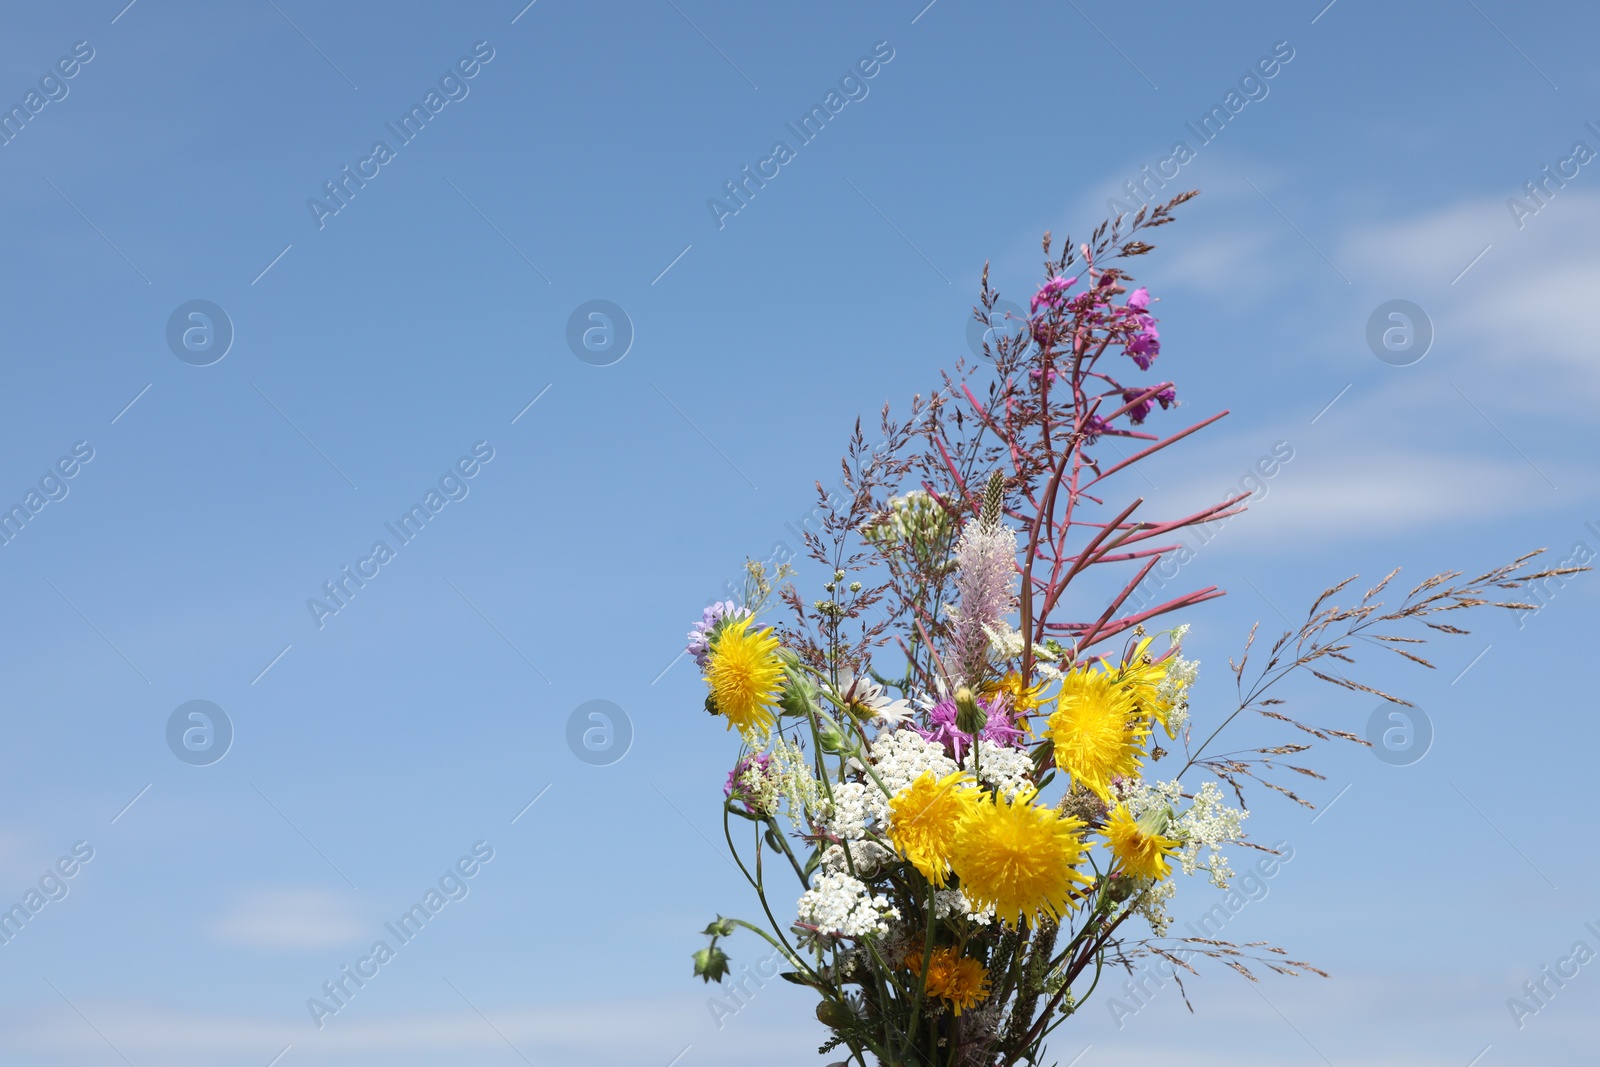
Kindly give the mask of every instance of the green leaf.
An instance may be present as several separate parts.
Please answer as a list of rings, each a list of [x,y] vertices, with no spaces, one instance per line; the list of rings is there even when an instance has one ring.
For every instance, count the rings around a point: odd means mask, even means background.
[[[707,926],[703,932],[704,935],[716,937],[729,937],[735,932],[736,926],[734,920],[719,916],[717,920]]]
[[[804,876],[808,886],[810,882],[810,877],[820,865],[822,857],[822,850],[819,848],[813,850],[808,859],[804,867]]]

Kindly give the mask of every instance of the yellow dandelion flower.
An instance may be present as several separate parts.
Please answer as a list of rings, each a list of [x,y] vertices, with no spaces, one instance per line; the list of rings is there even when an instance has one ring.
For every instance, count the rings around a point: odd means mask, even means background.
[[[1154,638],[1145,637],[1134,650],[1129,660],[1122,664],[1119,677],[1124,686],[1128,689],[1138,712],[1147,715],[1162,725],[1169,737],[1175,737],[1175,732],[1167,721],[1172,705],[1159,697],[1158,691],[1168,672],[1170,661],[1146,662],[1148,648]]]
[[[1155,832],[1152,826],[1146,825],[1135,819],[1125,804],[1118,804],[1112,813],[1103,831],[1107,839],[1104,844],[1122,864],[1123,873],[1143,878],[1164,879],[1172,873],[1166,859],[1181,843]]]
[[[1042,693],[1049,681],[1041,681],[1030,687],[1025,686],[1019,672],[1011,671],[997,682],[993,682],[983,687],[982,693],[987,700],[1001,693],[1008,697],[1010,704],[1019,718],[1030,714],[1043,703]]]
[[[960,819],[976,804],[977,793],[970,774],[958,771],[936,780],[932,771],[924,771],[917,779],[894,795],[889,801],[890,817],[889,837],[898,852],[907,859],[935,886],[944,887],[950,867],[950,853]]]
[[[1130,691],[1105,670],[1090,668],[1074,671],[1064,678],[1056,709],[1048,719],[1048,734],[1054,745],[1056,763],[1069,774],[1074,783],[1089,789],[1109,803],[1112,778],[1136,776],[1141,765],[1142,745],[1149,736],[1149,725],[1140,714]]]
[[[716,711],[727,718],[730,729],[736,726],[747,739],[756,740],[766,737],[775,721],[772,708],[776,705],[782,690],[783,664],[779,654],[779,643],[770,627],[752,633],[749,629],[754,619],[746,618],[725,624],[709,654],[705,680],[709,686]]]
[[[934,949],[928,966],[925,987],[928,995],[947,1001],[956,1016],[987,999],[991,993],[989,973],[977,960],[961,956],[954,947],[940,947]],[[905,965],[919,975],[923,971],[922,953],[914,952],[907,959]]]
[[[1031,804],[1037,790],[1026,790],[1007,800],[999,795],[976,802],[957,828],[951,859],[953,869],[975,911],[994,906],[998,919],[1012,927],[1044,917],[1058,918],[1077,905],[1073,897],[1074,885],[1092,881],[1075,870],[1085,860],[1083,843],[1078,831],[1085,825],[1080,819],[1060,816],[1054,809]]]

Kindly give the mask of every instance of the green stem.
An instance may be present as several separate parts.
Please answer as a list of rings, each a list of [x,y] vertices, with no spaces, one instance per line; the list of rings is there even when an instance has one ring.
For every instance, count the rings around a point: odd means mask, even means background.
[[[906,1050],[909,1054],[926,994],[926,982],[931,963],[931,956],[933,947],[936,898],[937,888],[930,882],[928,888],[928,901],[924,917],[926,930],[921,970],[918,980],[916,996],[913,1001],[910,1021],[906,1029]]]

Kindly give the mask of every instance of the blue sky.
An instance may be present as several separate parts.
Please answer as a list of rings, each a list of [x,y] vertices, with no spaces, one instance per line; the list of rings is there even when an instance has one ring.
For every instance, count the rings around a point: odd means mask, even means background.
[[[768,985],[719,1030],[687,958],[710,917],[755,910],[709,841],[733,742],[706,719],[680,636],[745,558],[790,543],[856,416],[928,391],[961,354],[983,262],[1004,295],[1021,302],[1036,282],[1040,231],[1086,236],[1128,182],[1190,148],[1168,190],[1203,189],[1141,268],[1162,314],[1163,364],[1191,416],[1232,415],[1147,471],[1152,508],[1214,502],[1281,441],[1292,451],[1252,513],[1232,521],[1183,573],[1231,594],[1190,615],[1203,666],[1196,715],[1227,706],[1226,661],[1254,620],[1273,628],[1346,573],[1485,568],[1531,548],[1600,551],[1600,491],[1591,452],[1600,382],[1586,314],[1600,276],[1600,174],[1573,147],[1600,148],[1595,10],[1573,2],[1523,9],[1502,0],[981,6],[955,0],[753,7],[709,1],[360,4],[113,2],[13,10],[0,37],[0,101],[25,107],[0,152],[6,215],[0,499],[48,498],[0,552],[8,756],[0,783],[0,901],[63,888],[0,951],[6,1064],[587,1064],[810,1063],[821,1035],[800,992]],[[1422,761],[1394,767],[1356,749],[1322,753],[1321,818],[1265,801],[1249,824],[1259,840],[1292,842],[1296,855],[1229,929],[1282,944],[1334,975],[1249,985],[1220,967],[1188,982],[1193,1016],[1169,988],[1121,1029],[1093,1002],[1053,1049],[1085,1067],[1173,1053],[1200,1064],[1577,1064],[1591,1059],[1600,963],[1587,965],[1518,1029],[1505,1001],[1600,927],[1600,869],[1583,833],[1596,735],[1586,680],[1598,580],[1581,574],[1532,616],[1485,618],[1436,652],[1438,672],[1374,672],[1421,705],[1435,734]],[[305,1004],[442,877],[456,897],[319,1030]],[[1367,346],[1368,319],[1392,299],[1420,306],[1435,336],[1421,361],[1394,367]],[[196,767],[167,747],[168,719],[193,699],[220,706],[234,733],[224,758]],[[611,765],[583,763],[566,744],[569,716],[594,699],[623,709],[632,747]],[[625,357],[580,359],[566,341],[573,313],[595,299],[621,307],[634,334]],[[227,315],[232,347],[179,357],[167,342],[169,319],[197,299]],[[1371,702],[1302,687],[1296,708],[1320,722],[1364,732]],[[430,489],[448,501],[390,561],[361,563]],[[734,214],[708,205],[782,140],[794,151]],[[373,575],[322,625],[306,604],[347,566]],[[808,144],[788,131],[833,89],[847,101]],[[1190,130],[1233,92],[1242,105],[1208,144]],[[437,109],[408,143],[388,130],[433,90]],[[1180,919],[1215,903],[1197,882],[1173,906]],[[366,173],[339,205],[323,184]]]

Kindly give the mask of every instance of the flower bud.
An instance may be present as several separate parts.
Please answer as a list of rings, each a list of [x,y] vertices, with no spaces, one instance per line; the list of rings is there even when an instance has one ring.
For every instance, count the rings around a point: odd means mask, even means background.
[[[816,1018],[825,1025],[835,1029],[841,1029],[848,1026],[857,1021],[855,1015],[847,1005],[836,1000],[825,999],[820,1001],[815,1010]]]
[[[796,667],[785,671],[785,685],[779,697],[779,704],[783,714],[804,717],[814,712],[817,707],[818,690],[808,674]]]
[[[838,729],[831,725],[825,725],[819,732],[819,742],[822,749],[829,753],[839,753],[845,746],[845,739]]]
[[[1105,894],[1107,899],[1114,903],[1119,904],[1124,902],[1132,896],[1136,888],[1135,879],[1123,874],[1117,874],[1112,877],[1105,887]]]
[[[700,977],[706,982],[716,981],[720,983],[728,970],[728,956],[714,944],[693,953],[694,965],[694,975]]]
[[[1146,811],[1136,819],[1139,831],[1146,836],[1166,836],[1173,820],[1173,814],[1170,807],[1164,806]]]
[[[981,706],[972,690],[966,686],[962,686],[957,691],[954,698],[957,710],[956,723],[957,729],[969,735],[975,736],[983,729],[987,721],[987,712]]]

